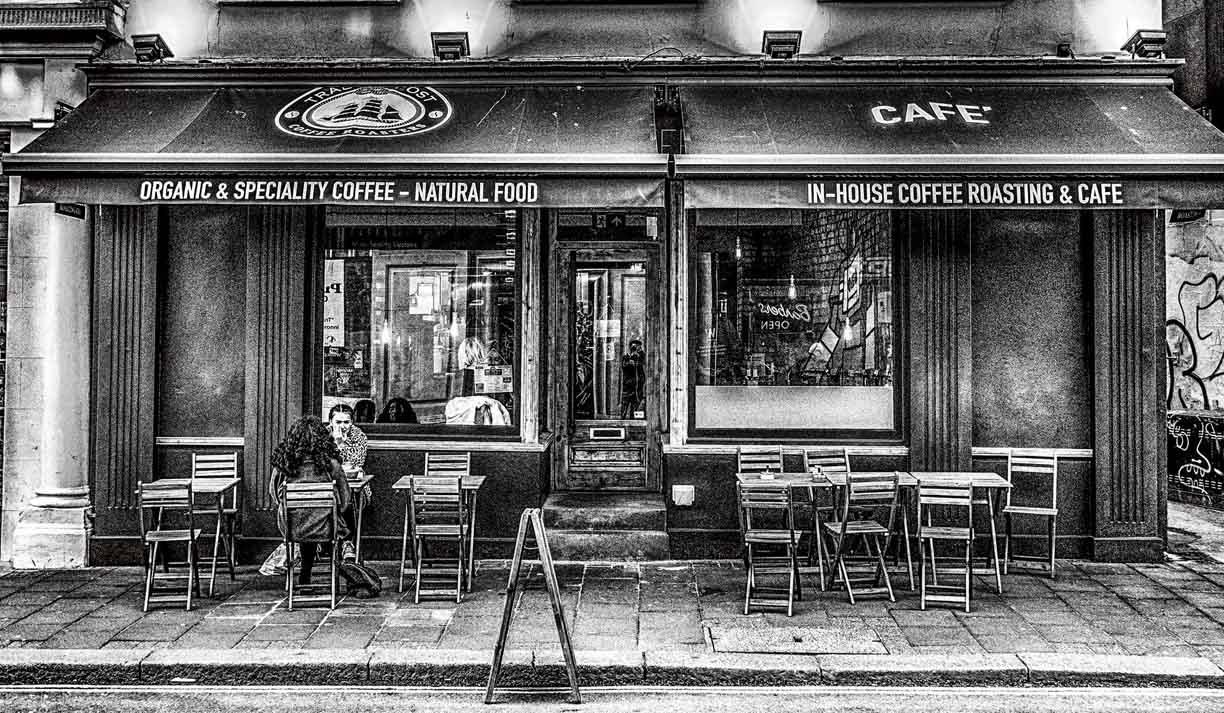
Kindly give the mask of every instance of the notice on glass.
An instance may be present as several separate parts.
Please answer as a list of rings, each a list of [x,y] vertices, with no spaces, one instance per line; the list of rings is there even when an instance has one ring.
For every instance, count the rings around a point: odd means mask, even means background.
[[[475,394],[510,393],[513,389],[513,383],[512,368],[505,366],[495,367],[477,367],[473,370],[474,390]]]
[[[327,259],[324,266],[324,292],[323,339],[325,347],[345,347],[345,338],[344,319],[345,315],[344,286],[344,259]]]

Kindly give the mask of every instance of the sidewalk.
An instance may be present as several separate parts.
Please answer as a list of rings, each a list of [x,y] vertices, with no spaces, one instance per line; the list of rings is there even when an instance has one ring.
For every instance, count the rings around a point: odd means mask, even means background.
[[[1185,535],[1166,565],[1130,565],[1061,561],[1057,580],[1016,572],[1004,578],[1005,595],[994,594],[993,579],[978,578],[973,614],[941,609],[919,611],[917,594],[907,591],[904,573],[893,573],[899,601],[863,601],[851,606],[841,592],[820,592],[815,574],[804,578],[804,598],[790,618],[778,613],[742,615],[744,572],[739,562],[564,564],[558,567],[583,685],[870,685],[1007,685],[1040,684],[1224,686],[1224,564],[1193,548],[1193,535]],[[191,611],[163,608],[142,614],[140,568],[99,568],[71,571],[13,571],[0,576],[0,683],[252,683],[484,685],[501,615],[508,567],[505,561],[481,561],[473,590],[461,604],[434,601],[413,606],[410,594],[396,594],[392,563],[377,563],[387,589],[378,600],[344,599],[336,609],[283,610],[280,578],[260,577],[253,567],[242,567],[235,583],[219,577],[219,594]],[[511,632],[503,685],[562,684],[565,678],[542,577],[535,576],[519,605]]]

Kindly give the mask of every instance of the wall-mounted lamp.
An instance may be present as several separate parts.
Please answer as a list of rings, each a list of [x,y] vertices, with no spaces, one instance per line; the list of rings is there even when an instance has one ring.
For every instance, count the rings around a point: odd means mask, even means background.
[[[158,34],[134,34],[131,39],[136,55],[136,61],[142,63],[149,63],[161,61],[174,55],[162,37]]]
[[[431,36],[433,52],[438,59],[445,60],[456,60],[470,55],[469,38],[467,32],[432,32]]]
[[[1163,58],[1165,45],[1167,40],[1167,33],[1162,30],[1138,30],[1130,37],[1122,47],[1122,51],[1130,53],[1132,57],[1149,58]]]
[[[802,31],[772,31],[768,30],[763,33],[762,53],[773,59],[790,59],[796,56],[799,52]]]

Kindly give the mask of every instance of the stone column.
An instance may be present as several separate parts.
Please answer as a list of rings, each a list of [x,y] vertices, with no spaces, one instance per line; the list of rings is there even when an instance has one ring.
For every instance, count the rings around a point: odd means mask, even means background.
[[[0,534],[0,558],[20,568],[85,566],[88,540],[89,468],[90,283],[91,237],[88,220],[59,215],[50,204],[17,205],[19,179],[11,179],[9,264],[8,355],[9,378],[6,385],[4,522]]]

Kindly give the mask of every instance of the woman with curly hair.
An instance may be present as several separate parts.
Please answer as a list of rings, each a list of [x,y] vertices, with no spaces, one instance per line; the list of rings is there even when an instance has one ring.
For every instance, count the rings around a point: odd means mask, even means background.
[[[338,504],[344,519],[343,532],[339,533],[346,557],[353,547],[347,538],[355,529],[352,523],[351,494],[347,479],[342,469],[339,452],[329,430],[317,416],[303,416],[293,423],[285,437],[274,449],[271,456],[272,474],[269,485],[270,493],[278,504],[283,500],[286,483],[333,482]],[[331,518],[328,512],[308,510],[294,513],[293,534],[300,541],[301,555],[300,583],[308,585],[318,548],[317,543],[303,540],[330,540]],[[284,511],[278,507],[278,525],[283,535],[288,531]]]

